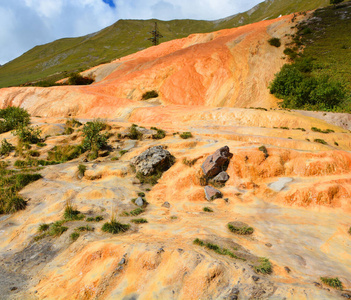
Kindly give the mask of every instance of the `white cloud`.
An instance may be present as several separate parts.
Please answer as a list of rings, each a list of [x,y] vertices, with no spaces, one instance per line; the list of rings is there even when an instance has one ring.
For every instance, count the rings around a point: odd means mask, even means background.
[[[114,0],[115,9],[101,0],[0,0],[0,56],[0,65],[17,57],[34,46],[50,42],[59,38],[80,36],[95,32],[112,24],[119,19],[148,19],[155,18],[164,20],[188,18],[195,19],[213,20],[229,16],[249,9],[261,0],[236,1],[232,0]]]

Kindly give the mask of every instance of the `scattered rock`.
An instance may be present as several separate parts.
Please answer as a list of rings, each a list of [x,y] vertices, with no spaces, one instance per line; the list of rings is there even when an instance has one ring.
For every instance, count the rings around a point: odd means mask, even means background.
[[[257,282],[260,278],[260,277],[253,275],[252,277],[253,281]]]
[[[118,264],[121,265],[125,264],[126,262],[125,258],[122,258]]]
[[[285,266],[284,268],[287,273],[290,273],[291,271],[291,269],[289,267]]]
[[[228,146],[225,146],[215,151],[215,153],[207,157],[205,161],[201,167],[205,176],[208,178],[212,178],[221,172],[228,165],[229,161],[233,156],[233,155],[230,151]]]
[[[165,201],[162,205],[162,207],[169,208],[170,208],[170,203],[166,201],[166,203]]]
[[[266,243],[265,246],[270,247],[272,247],[272,244],[270,243]]]
[[[317,287],[322,288],[322,285],[321,284],[317,282],[313,282],[313,284]]]
[[[213,178],[213,181],[221,183],[224,183],[228,181],[229,179],[229,175],[224,171],[221,172],[216,176]]]
[[[340,295],[343,297],[349,299],[351,299],[351,293],[344,293]]]
[[[218,198],[222,198],[223,197],[222,193],[218,190],[210,186],[205,186],[204,191],[205,189],[205,194],[206,198],[208,201],[212,201]]]
[[[226,299],[229,300],[237,300],[238,298],[239,293],[239,289],[235,288],[233,288],[230,293]]]
[[[139,197],[135,200],[135,204],[140,207],[142,207],[144,204],[144,200],[140,197]]]
[[[144,176],[148,176],[153,174],[159,171],[164,171],[168,169],[172,165],[174,161],[174,157],[170,153],[167,149],[166,151],[162,146],[155,146],[148,149],[142,153],[138,156],[134,157],[131,162],[135,167],[137,172],[141,172]]]

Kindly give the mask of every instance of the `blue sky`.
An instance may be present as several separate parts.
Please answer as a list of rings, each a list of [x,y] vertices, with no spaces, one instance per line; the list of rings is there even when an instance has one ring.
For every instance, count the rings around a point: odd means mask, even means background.
[[[245,11],[251,8],[263,0],[136,0],[0,0],[0,64],[3,64],[19,56],[37,45],[45,44],[60,38],[81,36],[98,31],[114,23],[120,19],[149,19],[154,18],[163,20],[180,19],[195,19],[214,20]]]

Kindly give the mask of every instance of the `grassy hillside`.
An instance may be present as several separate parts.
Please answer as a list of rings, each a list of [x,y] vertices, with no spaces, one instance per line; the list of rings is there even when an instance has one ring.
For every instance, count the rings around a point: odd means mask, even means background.
[[[41,46],[37,46],[10,62],[0,67],[0,87],[13,86],[46,78],[59,79],[74,71],[80,71],[88,68],[141,50],[151,45],[147,39],[151,36],[147,33],[153,29],[154,20],[120,20],[114,24],[96,33],[81,37],[61,39]],[[181,20],[163,21],[157,21],[160,31],[164,37],[161,42],[188,36],[189,34],[209,32],[227,28],[235,27],[267,19],[275,18],[281,15],[318,8],[325,5],[330,1],[324,0],[269,0],[261,3],[249,11],[216,21]]]

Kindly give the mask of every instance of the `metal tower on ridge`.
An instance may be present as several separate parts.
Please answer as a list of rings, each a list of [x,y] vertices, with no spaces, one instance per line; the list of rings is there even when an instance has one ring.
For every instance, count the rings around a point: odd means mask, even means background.
[[[150,40],[154,46],[158,45],[159,43],[159,39],[163,37],[160,33],[158,29],[157,22],[155,22],[155,27],[153,31],[152,31],[148,33],[152,34],[152,37],[147,40]]]

